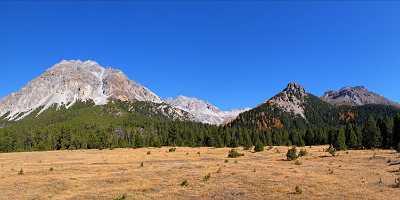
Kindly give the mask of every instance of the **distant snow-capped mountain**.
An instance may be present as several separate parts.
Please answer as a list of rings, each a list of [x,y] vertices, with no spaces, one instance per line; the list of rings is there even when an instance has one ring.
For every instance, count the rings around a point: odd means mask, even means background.
[[[148,101],[156,103],[162,103],[161,99],[151,91],[143,86],[135,82],[128,79],[121,71],[110,68],[104,68],[94,61],[64,60],[53,66],[37,78],[31,81],[19,91],[3,98],[0,102],[0,115],[10,120],[19,120],[25,117],[37,109],[41,108],[39,114],[48,108],[53,105],[70,107],[77,101],[85,101],[92,100],[97,105],[103,105],[107,103],[109,99],[115,99],[123,101]]]
[[[370,91],[366,88],[363,86],[358,86],[354,87],[344,87],[337,91],[329,91],[324,94],[321,98],[323,100],[331,104],[336,105],[343,105],[358,106],[370,104],[377,104],[394,106],[400,108],[400,104],[399,104],[388,99],[380,95]]]
[[[172,106],[185,111],[193,115],[194,117],[194,121],[210,124],[220,125],[228,122],[236,118],[239,114],[250,109],[239,109],[227,111],[223,111],[211,104],[205,101],[193,97],[179,96],[175,98],[169,98],[164,101]]]

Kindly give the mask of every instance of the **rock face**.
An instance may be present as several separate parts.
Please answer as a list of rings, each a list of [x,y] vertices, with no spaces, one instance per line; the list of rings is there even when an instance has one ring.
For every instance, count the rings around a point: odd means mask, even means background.
[[[10,120],[20,120],[35,110],[41,108],[39,114],[48,108],[53,105],[65,105],[67,108],[71,106],[77,101],[84,101],[93,100],[96,105],[103,105],[107,103],[109,99],[115,99],[123,101],[148,101],[156,103],[162,103],[161,99],[148,89],[135,82],[128,79],[121,71],[109,68],[107,69],[92,61],[64,60],[49,69],[43,74],[37,78],[31,81],[19,91],[4,98],[0,101],[0,116],[4,116]]]
[[[384,97],[377,94],[366,89],[365,87],[361,86],[357,86],[355,87],[345,87],[337,91],[329,91],[324,94],[321,98],[322,100],[334,105],[343,105],[358,106],[370,104],[374,104],[389,105],[394,106],[400,108],[400,104],[394,102],[389,100]]]
[[[196,98],[183,96],[179,96],[175,98],[169,98],[165,100],[168,104],[174,107],[185,111],[193,115],[195,121],[203,123],[212,124],[218,125],[226,123],[234,119],[241,113],[249,109],[240,109],[228,111],[222,111],[215,106],[202,100]]]
[[[281,109],[286,112],[291,113],[295,115],[302,116],[300,117],[305,118],[304,107],[305,98],[308,94],[306,93],[304,88],[300,85],[296,83],[289,83],[285,89],[281,92],[267,101],[266,104],[275,106]]]

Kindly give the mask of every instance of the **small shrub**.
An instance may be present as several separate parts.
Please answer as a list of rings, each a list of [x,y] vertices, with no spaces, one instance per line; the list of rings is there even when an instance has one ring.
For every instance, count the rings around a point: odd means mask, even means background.
[[[228,158],[236,158],[241,156],[245,156],[243,155],[245,154],[237,152],[237,150],[235,149],[231,149],[228,154]]]
[[[53,167],[52,167],[48,169],[50,170],[48,171],[54,171]]]
[[[396,188],[400,188],[400,177],[395,178],[395,179],[394,183],[395,181],[394,187]]]
[[[295,188],[295,194],[302,194],[303,191],[302,191],[301,187],[297,185]]]
[[[330,147],[325,151],[329,153],[334,157],[335,155],[336,157],[336,150],[331,144]]]
[[[114,200],[125,200],[127,198],[125,194],[122,195],[118,197],[114,198]]]
[[[147,155],[150,155],[151,153],[151,151],[147,151]]]
[[[217,173],[221,173],[222,172],[222,168],[220,166],[216,172]]]
[[[144,162],[141,162],[140,167],[144,167]]]
[[[297,151],[296,147],[294,146],[288,150],[286,155],[287,159],[287,160],[291,161],[292,160],[296,160],[298,158]]]
[[[383,181],[382,178],[380,178],[378,183],[379,185],[383,185]]]
[[[189,186],[189,183],[186,179],[182,181],[180,185],[180,186],[185,187]]]
[[[196,153],[200,156],[201,153],[199,152]]]
[[[306,149],[301,149],[299,152],[298,157],[302,157],[307,155],[308,153]]]
[[[186,155],[189,155],[189,152],[186,152]]]
[[[170,152],[175,152],[176,150],[176,148],[174,147],[172,148],[171,148],[167,151]]]
[[[228,163],[229,161],[230,160],[225,159],[224,163]]]
[[[207,175],[203,177],[203,181],[206,182],[211,178],[211,174],[209,172]]]
[[[236,160],[233,162],[236,164],[239,162]]]
[[[18,171],[18,175],[23,175],[24,173],[23,169],[22,168]]]
[[[296,160],[295,163],[295,165],[302,165],[302,162],[300,160]]]
[[[261,142],[257,142],[254,149],[255,152],[259,152],[264,151],[264,146],[265,145],[261,144]]]

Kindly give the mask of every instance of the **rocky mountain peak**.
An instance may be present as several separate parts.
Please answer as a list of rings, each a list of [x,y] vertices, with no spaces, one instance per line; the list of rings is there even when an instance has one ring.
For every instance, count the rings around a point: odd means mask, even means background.
[[[164,101],[174,107],[180,109],[189,113],[193,115],[195,121],[210,124],[214,124],[218,125],[226,123],[234,119],[241,113],[249,109],[240,109],[227,111],[223,111],[211,104],[203,100],[198,99],[193,97],[179,96],[175,98],[169,98]]]
[[[344,87],[337,91],[329,91],[325,92],[321,99],[331,104],[336,105],[342,105],[359,106],[369,104],[376,104],[389,105],[397,107],[400,107],[400,105],[376,93],[369,91],[366,87],[362,86],[357,86],[353,87],[349,86],[348,87]]]
[[[63,105],[68,108],[73,105],[76,101],[86,101],[90,100],[94,101],[96,105],[102,105],[107,103],[109,99],[117,99],[123,101],[149,101],[157,103],[162,103],[161,99],[148,89],[135,82],[128,79],[121,71],[110,68],[105,68],[93,61],[67,60],[64,60],[54,65],[37,78],[31,81],[19,91],[11,94],[0,101],[0,116],[7,115],[7,119],[12,120],[18,120],[23,118],[40,107],[41,109],[39,114],[48,108],[54,105],[59,106]]]
[[[266,103],[273,105],[285,111],[302,117],[305,118],[304,107],[303,103],[304,105],[305,97],[308,95],[303,87],[299,84],[291,82],[287,86],[283,91],[279,93],[275,96],[268,100]]]

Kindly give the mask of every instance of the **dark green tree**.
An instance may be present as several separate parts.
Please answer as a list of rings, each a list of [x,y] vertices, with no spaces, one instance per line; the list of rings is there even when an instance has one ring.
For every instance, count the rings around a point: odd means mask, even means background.
[[[364,147],[369,148],[376,148],[381,146],[381,137],[379,129],[377,128],[375,119],[371,116],[369,116],[367,121],[364,127],[363,134],[363,139],[364,139],[363,143]]]
[[[347,148],[346,141],[346,137],[345,132],[343,128],[340,128],[337,132],[337,138],[335,144],[335,148],[339,150],[346,150]]]

